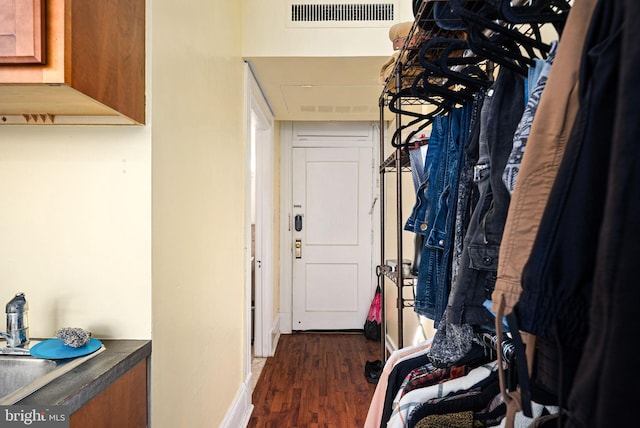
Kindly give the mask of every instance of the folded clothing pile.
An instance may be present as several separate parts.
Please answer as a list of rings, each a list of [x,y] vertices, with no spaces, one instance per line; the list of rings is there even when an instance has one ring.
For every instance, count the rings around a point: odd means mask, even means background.
[[[393,25],[389,30],[389,38],[392,42],[394,51],[400,50],[404,45],[413,25],[413,21],[408,21]],[[410,48],[415,48],[419,46],[421,40],[424,36],[423,32],[420,28],[416,28],[407,47]]]
[[[394,54],[382,65],[379,76],[379,82],[384,85],[394,72],[398,62],[403,64],[403,69],[401,73],[402,83],[401,90],[406,89],[411,87],[415,79],[420,76],[424,69],[418,63],[415,57],[419,52],[422,45],[429,39],[437,35],[431,30],[426,30],[420,26],[415,27],[408,42],[406,42],[414,25],[414,21],[408,21],[393,25],[389,30],[389,38],[393,44]],[[437,36],[446,39],[455,39],[462,40],[466,39],[467,35],[466,31],[454,30],[443,30],[438,27]],[[426,61],[438,61],[442,48],[440,44],[435,48],[424,53]],[[462,56],[463,51],[454,51],[450,53],[450,57]],[[390,84],[390,92],[394,92],[395,84]],[[406,47],[403,52],[402,47]],[[410,62],[412,66],[408,66]]]

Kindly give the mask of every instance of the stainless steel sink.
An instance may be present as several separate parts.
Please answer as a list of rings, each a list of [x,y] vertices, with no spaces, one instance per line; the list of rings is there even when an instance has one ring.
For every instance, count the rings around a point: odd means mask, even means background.
[[[41,359],[28,355],[0,355],[0,405],[8,405],[13,404],[44,386],[60,376],[64,374],[100,353],[105,349],[103,345],[98,351],[85,356],[72,359],[60,360]]]

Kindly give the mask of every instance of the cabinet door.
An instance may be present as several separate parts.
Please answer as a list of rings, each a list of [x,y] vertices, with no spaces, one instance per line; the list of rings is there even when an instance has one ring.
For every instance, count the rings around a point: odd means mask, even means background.
[[[143,360],[102,392],[70,416],[70,428],[148,428],[148,393],[147,360]]]
[[[45,62],[44,23],[44,0],[0,0],[0,64],[41,64]]]

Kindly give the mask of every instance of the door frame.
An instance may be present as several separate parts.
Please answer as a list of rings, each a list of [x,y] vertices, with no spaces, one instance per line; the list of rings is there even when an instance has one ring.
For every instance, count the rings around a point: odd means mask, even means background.
[[[373,196],[372,249],[372,266],[376,265],[380,257],[379,232],[379,174],[375,168],[378,164],[378,150],[375,149],[380,137],[378,122],[281,122],[280,127],[280,269],[280,310],[279,315],[280,325],[279,329],[281,333],[287,334],[293,332],[293,248],[292,177],[293,173],[292,162],[292,152],[294,147],[315,147],[319,148],[342,147],[372,147]],[[375,269],[372,269],[371,276],[372,285],[376,283]]]
[[[245,114],[245,282],[245,371],[249,377],[251,373],[251,361],[254,356],[265,357],[272,356],[279,336],[273,333],[273,326],[277,324],[277,319],[274,323],[274,267],[275,263],[273,227],[274,221],[274,154],[275,150],[274,133],[274,115],[248,63],[245,63],[245,85],[246,91]],[[252,188],[251,171],[252,137],[254,128],[256,129],[255,172],[256,192],[255,205],[255,274],[256,278],[255,285],[254,324],[252,320],[251,295],[251,260]],[[251,343],[252,325],[254,338],[253,353]]]

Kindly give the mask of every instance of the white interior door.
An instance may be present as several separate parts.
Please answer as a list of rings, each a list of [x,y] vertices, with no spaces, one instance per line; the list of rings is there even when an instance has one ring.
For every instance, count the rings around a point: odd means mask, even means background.
[[[367,315],[375,287],[371,282],[372,274],[372,177],[372,148],[332,148],[294,148],[292,155],[293,170],[292,181],[293,245],[293,330],[309,330],[362,329]]]

